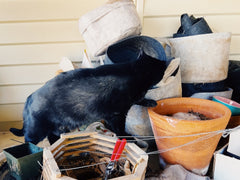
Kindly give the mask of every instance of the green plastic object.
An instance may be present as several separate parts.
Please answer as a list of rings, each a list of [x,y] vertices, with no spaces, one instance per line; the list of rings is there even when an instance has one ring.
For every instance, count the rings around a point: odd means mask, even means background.
[[[42,157],[43,149],[31,143],[25,143],[23,144],[5,149],[3,151],[6,157],[11,173],[12,176],[18,180],[23,180],[34,179],[34,177],[38,177],[41,173],[41,167],[38,162],[42,163]]]
[[[215,101],[224,105],[230,109],[232,113],[233,117],[234,116],[240,115],[240,104],[230,99],[219,96],[213,96],[213,101]]]

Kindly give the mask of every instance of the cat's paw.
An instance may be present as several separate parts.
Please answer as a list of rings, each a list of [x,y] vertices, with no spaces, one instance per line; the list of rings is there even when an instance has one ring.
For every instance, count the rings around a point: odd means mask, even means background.
[[[147,107],[153,107],[157,106],[157,102],[155,100],[149,99],[144,99],[135,104]]]
[[[149,100],[147,101],[145,106],[148,107],[153,107],[157,106],[157,102],[153,100]]]

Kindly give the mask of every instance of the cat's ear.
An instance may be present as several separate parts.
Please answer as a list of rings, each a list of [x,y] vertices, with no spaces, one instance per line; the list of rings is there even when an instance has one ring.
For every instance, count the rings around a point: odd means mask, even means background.
[[[145,51],[141,49],[139,52],[138,58],[136,59],[141,60],[147,59],[145,58],[148,57],[148,55],[144,52]]]
[[[143,50],[140,50],[138,55],[137,60],[142,60],[143,58],[143,52],[144,54]]]

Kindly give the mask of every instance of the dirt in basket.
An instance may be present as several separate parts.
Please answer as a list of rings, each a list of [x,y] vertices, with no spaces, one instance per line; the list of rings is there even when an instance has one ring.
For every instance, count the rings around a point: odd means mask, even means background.
[[[108,157],[101,157],[93,153],[81,153],[77,156],[69,156],[67,157],[62,161],[58,163],[60,169],[70,169],[62,171],[62,174],[76,179],[89,180],[100,180],[105,178],[106,172],[106,168],[109,162],[110,158]],[[126,163],[130,163],[125,159],[120,159],[116,164],[114,169],[110,175],[109,174],[108,179],[114,178],[126,175],[126,167]],[[130,168],[132,167],[129,167],[129,171],[131,171]],[[77,167],[82,167],[80,168]]]

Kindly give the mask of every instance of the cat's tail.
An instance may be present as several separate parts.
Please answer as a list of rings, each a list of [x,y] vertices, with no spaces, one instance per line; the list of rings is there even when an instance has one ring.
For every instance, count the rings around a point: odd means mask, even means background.
[[[19,136],[24,136],[23,128],[21,129],[11,128],[8,130],[14,134],[14,135]]]

